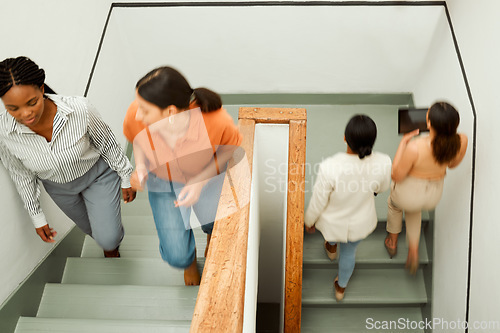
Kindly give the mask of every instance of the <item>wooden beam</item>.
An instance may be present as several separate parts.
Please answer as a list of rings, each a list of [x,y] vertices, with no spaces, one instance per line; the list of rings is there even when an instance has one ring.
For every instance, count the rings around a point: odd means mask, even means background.
[[[288,123],[292,120],[306,120],[306,110],[299,108],[265,108],[245,107],[241,107],[239,113],[239,119],[253,119],[257,123]]]
[[[287,211],[286,236],[286,253],[285,276],[284,331],[286,333],[296,332],[300,332],[301,318],[302,271],[303,253],[304,208],[305,167],[306,147],[306,120],[290,120],[289,127],[289,143],[288,176]]]
[[[239,119],[239,129],[243,136],[243,141],[241,146],[246,154],[246,159],[232,159],[224,182],[210,245],[206,259],[192,321],[190,332],[195,333],[202,332],[227,333],[241,332],[243,327],[244,302],[249,218],[249,202],[244,204],[250,196],[255,124],[255,120],[245,119]],[[234,164],[236,162],[249,164]]]

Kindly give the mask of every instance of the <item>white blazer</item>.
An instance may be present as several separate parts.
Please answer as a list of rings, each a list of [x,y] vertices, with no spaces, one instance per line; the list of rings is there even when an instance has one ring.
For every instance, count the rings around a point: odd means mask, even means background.
[[[373,232],[377,225],[377,216],[375,208],[374,193],[379,193],[385,191],[389,188],[391,177],[391,160],[388,155],[377,152],[373,152],[362,160],[356,154],[338,153],[325,160],[320,164],[311,199],[305,215],[305,225],[309,227],[315,226],[323,235],[325,240],[331,242],[342,242],[362,240]]]

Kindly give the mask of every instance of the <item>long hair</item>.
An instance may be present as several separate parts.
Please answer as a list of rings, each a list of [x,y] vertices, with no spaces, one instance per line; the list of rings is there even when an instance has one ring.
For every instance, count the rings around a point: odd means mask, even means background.
[[[55,94],[53,90],[45,84],[45,72],[37,64],[27,57],[22,56],[15,58],[8,58],[0,62],[0,97],[2,97],[15,85],[32,85],[41,88],[44,86],[45,92]]]
[[[459,152],[461,145],[460,137],[457,130],[460,120],[457,110],[451,105],[445,102],[436,102],[429,108],[428,117],[431,126],[435,131],[436,134],[431,143],[433,156],[439,164],[449,163]]]
[[[209,112],[217,110],[222,107],[222,101],[220,95],[206,88],[202,88],[192,89],[184,76],[179,72],[173,68],[165,66],[154,69],[149,72],[137,82],[136,87],[139,95],[146,100],[162,109],[166,108],[171,105],[173,105],[182,110],[187,109],[191,102],[195,101],[203,112]]]
[[[359,114],[352,117],[349,121],[345,129],[345,135],[346,141],[352,151],[357,154],[360,159],[362,159],[367,156],[371,155],[373,146],[375,142],[377,134],[377,128],[375,123],[370,117],[366,115],[361,115]]]

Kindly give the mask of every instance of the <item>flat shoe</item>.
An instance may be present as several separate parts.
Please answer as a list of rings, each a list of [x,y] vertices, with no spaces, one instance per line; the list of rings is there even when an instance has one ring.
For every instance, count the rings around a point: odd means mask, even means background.
[[[334,252],[330,252],[328,249],[328,242],[326,241],[325,240],[324,245],[325,251],[328,257],[331,261],[335,260],[337,256],[337,244],[333,245]]]
[[[390,239],[389,240],[389,235],[387,235],[384,242],[385,247],[391,259],[395,256],[396,256],[397,252],[397,244],[395,247],[391,247],[387,244]]]
[[[335,297],[337,301],[342,301],[344,297],[345,289],[345,288],[340,287],[338,284],[338,276],[337,276],[334,281],[335,295]]]

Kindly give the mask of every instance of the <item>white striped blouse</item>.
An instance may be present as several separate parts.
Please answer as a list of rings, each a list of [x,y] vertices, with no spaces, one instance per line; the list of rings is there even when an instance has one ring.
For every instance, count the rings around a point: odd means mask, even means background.
[[[36,228],[43,226],[48,223],[39,203],[40,189],[40,179],[44,179],[59,183],[66,183],[82,176],[91,169],[100,157],[122,178],[122,188],[130,188],[130,178],[133,168],[128,160],[110,128],[101,118],[95,108],[84,97],[69,97],[47,94],[48,98],[56,104],[57,110],[53,123],[53,130],[52,139],[49,143],[44,137],[35,133],[26,126],[18,122],[6,111],[0,114],[0,158],[10,174],[29,214]]]

